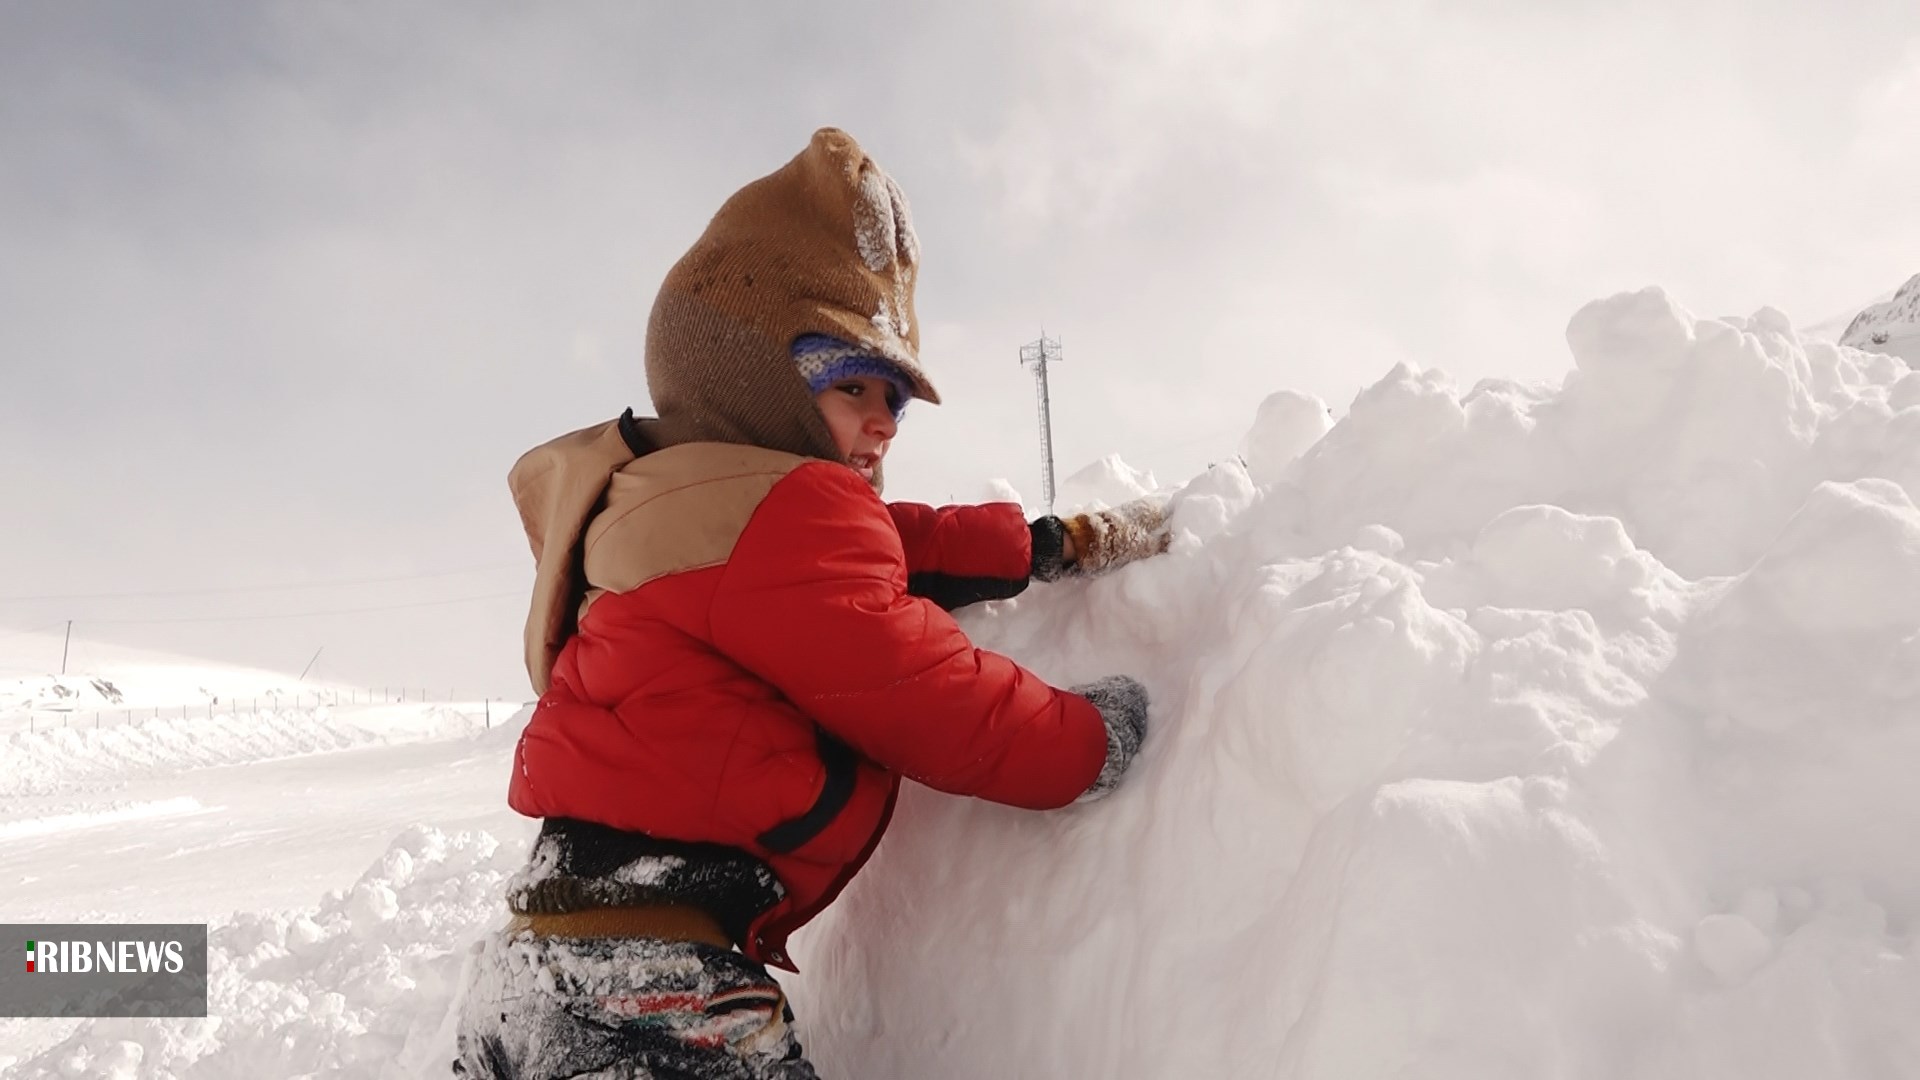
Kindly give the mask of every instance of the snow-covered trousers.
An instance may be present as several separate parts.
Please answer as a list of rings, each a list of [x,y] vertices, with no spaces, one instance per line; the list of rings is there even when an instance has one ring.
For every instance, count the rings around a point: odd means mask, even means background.
[[[459,1023],[455,1076],[479,1080],[819,1080],[793,1033],[784,995],[764,967],[737,952],[702,943],[638,938],[584,939],[540,938],[525,931],[488,938],[478,956]]]

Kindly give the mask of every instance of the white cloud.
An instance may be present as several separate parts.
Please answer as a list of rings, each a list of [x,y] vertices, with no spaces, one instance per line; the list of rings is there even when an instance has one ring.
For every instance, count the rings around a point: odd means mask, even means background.
[[[415,563],[479,542],[518,547],[499,479],[515,454],[540,438],[644,404],[640,361],[646,312],[659,277],[733,187],[780,164],[822,122],[850,127],[906,187],[928,255],[918,308],[948,406],[914,411],[891,478],[899,493],[964,497],[992,474],[1032,485],[1032,391],[1012,352],[1045,326],[1068,341],[1057,436],[1064,469],[1116,450],[1170,480],[1239,438],[1258,399],[1283,386],[1309,390],[1339,407],[1395,362],[1447,368],[1463,384],[1487,374],[1552,378],[1565,369],[1565,320],[1594,295],[1659,282],[1694,309],[1743,312],[1768,302],[1806,323],[1883,292],[1912,273],[1919,246],[1920,9],[1873,0],[1811,8],[1784,0],[1536,4],[1218,0],[1174,7],[1137,0],[984,1],[983,6],[796,10],[720,5],[461,10],[411,5],[179,9],[161,17],[58,5],[8,11],[0,30],[0,221],[13,259],[0,267],[1,448],[34,466],[0,478],[0,498],[46,531],[5,541],[0,584],[162,574],[185,586],[290,560],[346,576],[379,573],[396,550]],[[447,628],[470,651],[518,636],[506,619]],[[125,533],[86,532],[103,504],[139,519]],[[248,509],[268,489],[290,505]]]

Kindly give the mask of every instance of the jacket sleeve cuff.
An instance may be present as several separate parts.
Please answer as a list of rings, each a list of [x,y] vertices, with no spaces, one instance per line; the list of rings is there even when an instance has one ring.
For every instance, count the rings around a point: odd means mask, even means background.
[[[1072,567],[1064,560],[1064,546],[1065,526],[1060,518],[1049,515],[1033,521],[1029,525],[1032,553],[1031,578],[1045,582],[1056,581],[1068,574]]]

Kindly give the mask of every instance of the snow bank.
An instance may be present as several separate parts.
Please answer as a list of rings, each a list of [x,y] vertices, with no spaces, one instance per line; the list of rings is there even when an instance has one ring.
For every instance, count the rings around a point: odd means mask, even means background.
[[[449,1076],[453,1044],[449,1010],[462,983],[468,943],[504,919],[504,881],[525,859],[525,843],[502,845],[484,832],[447,832],[422,826],[409,829],[349,888],[331,893],[312,911],[243,915],[213,930],[209,939],[209,1018],[173,1020],[106,1019],[83,1022],[71,1036],[6,1073],[17,1080],[146,1080],[190,1075],[196,1080],[240,1080],[317,1075],[358,1077]]]
[[[199,767],[237,764],[298,755],[470,734],[486,730],[486,708],[494,710],[494,726],[501,726],[508,706],[475,704],[463,706],[415,704],[303,709],[286,708],[256,712],[121,722],[97,728],[85,725],[36,731],[19,730],[0,738],[0,750],[7,767],[0,771],[0,797],[42,795],[112,784],[135,777]]]
[[[910,789],[878,858],[801,941],[793,996],[824,1075],[944,1077],[1886,1077],[1919,1075],[1920,787],[1920,379],[1896,359],[1800,339],[1777,311],[1742,320],[1698,320],[1652,289],[1588,305],[1567,330],[1577,368],[1559,387],[1486,381],[1462,396],[1440,373],[1394,369],[1315,442],[1316,402],[1269,398],[1240,464],[1219,465],[1177,493],[1173,553],[1100,581],[1050,586],[966,619],[981,644],[1013,653],[1059,683],[1127,671],[1155,693],[1154,727],[1137,772],[1109,802],[1036,815]]]

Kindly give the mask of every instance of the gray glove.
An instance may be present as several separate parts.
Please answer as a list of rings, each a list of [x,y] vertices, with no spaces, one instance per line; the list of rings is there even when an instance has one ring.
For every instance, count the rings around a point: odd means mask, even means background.
[[[1099,711],[1106,728],[1108,748],[1104,765],[1095,781],[1076,801],[1083,802],[1099,799],[1114,789],[1140,749],[1147,728],[1148,698],[1145,688],[1138,681],[1126,676],[1115,674],[1071,689],[1085,698]]]

